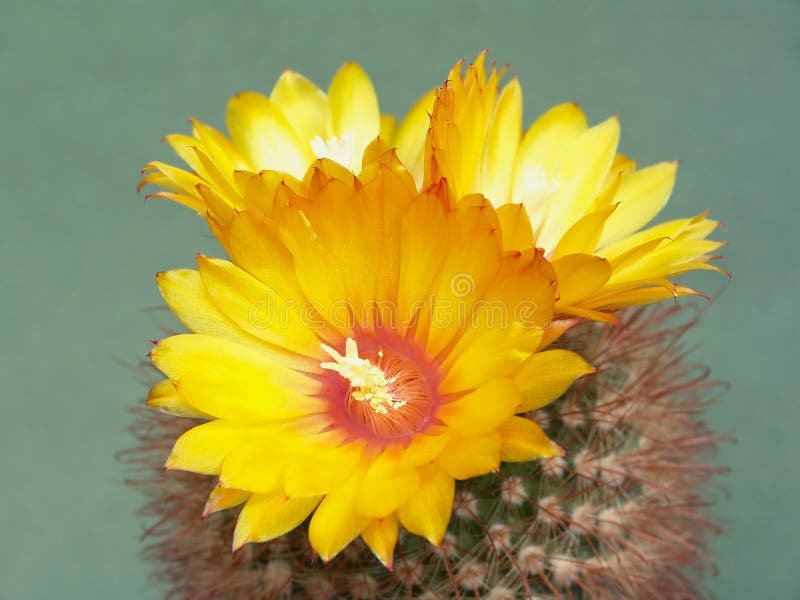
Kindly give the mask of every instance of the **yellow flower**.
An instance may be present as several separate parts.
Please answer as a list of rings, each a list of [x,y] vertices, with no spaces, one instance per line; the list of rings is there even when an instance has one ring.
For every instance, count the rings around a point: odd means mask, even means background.
[[[447,84],[438,89],[426,149],[426,182],[446,178],[457,196],[481,192],[496,206],[504,226],[513,232],[516,247],[541,246],[556,270],[559,288],[558,313],[613,321],[613,316],[604,311],[698,292],[670,282],[669,278],[694,269],[722,270],[708,263],[722,243],[705,239],[719,224],[703,214],[642,229],[663,209],[673,189],[678,164],[668,161],[637,170],[636,163],[617,152],[620,131],[617,116],[589,128],[584,114],[576,104],[564,104],[547,111],[522,135],[522,90],[516,78],[499,90],[500,71],[494,66],[487,72],[484,53],[462,74],[461,62],[451,70]]]
[[[187,171],[159,161],[150,162],[142,169],[143,175],[139,188],[152,183],[168,190],[148,196],[170,199],[189,206],[204,216],[219,203],[241,210],[246,209],[244,183],[251,174],[264,170],[279,171],[301,179],[313,161],[320,158],[331,159],[355,172],[359,171],[364,150],[379,134],[385,143],[400,147],[398,154],[419,185],[423,174],[424,143],[434,96],[433,90],[421,98],[398,127],[395,117],[380,114],[377,96],[370,79],[359,65],[347,62],[335,75],[326,93],[300,74],[287,70],[280,76],[269,97],[255,92],[242,92],[229,101],[226,119],[230,139],[210,126],[193,120],[192,136],[174,134],[166,136],[166,141],[189,167]]]
[[[564,350],[538,351],[546,342],[546,327],[553,314],[554,274],[540,250],[508,251],[493,206],[477,195],[456,202],[444,184],[435,184],[420,192],[393,152],[376,142],[367,151],[364,168],[358,177],[328,159],[315,162],[302,182],[254,173],[246,184],[262,188],[260,212],[233,212],[216,230],[233,262],[198,255],[198,270],[172,270],[158,275],[159,287],[169,307],[193,333],[167,337],[150,352],[154,364],[169,378],[152,388],[148,403],[167,412],[208,420],[179,437],[165,466],[220,477],[208,501],[207,513],[244,503],[236,525],[232,547],[272,539],[295,528],[311,515],[308,531],[311,546],[327,561],[359,535],[385,565],[390,566],[400,526],[437,544],[443,539],[451,513],[455,481],[491,473],[504,461],[520,462],[563,453],[526,414],[561,396],[574,379],[593,370],[577,354]]]

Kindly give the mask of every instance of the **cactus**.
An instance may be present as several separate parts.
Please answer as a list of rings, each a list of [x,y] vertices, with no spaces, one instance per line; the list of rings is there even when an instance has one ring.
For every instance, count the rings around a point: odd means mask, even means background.
[[[251,544],[232,554],[230,548],[236,510],[222,511],[200,518],[212,483],[206,476],[160,469],[174,441],[193,422],[139,408],[132,429],[139,446],[123,453],[123,460],[135,470],[129,482],[147,497],[140,514],[154,521],[144,533],[146,558],[153,562],[155,579],[167,585],[171,597],[204,598],[484,598],[498,600],[517,598],[692,598],[706,596],[702,577],[714,567],[707,553],[708,539],[721,531],[709,513],[712,478],[725,469],[706,462],[723,437],[711,433],[701,418],[719,384],[710,380],[706,369],[692,362],[682,346],[682,335],[697,322],[689,307],[661,307],[623,311],[620,326],[589,322],[576,326],[558,344],[578,351],[597,367],[598,372],[579,381],[560,400],[533,415],[551,438],[567,449],[567,456],[534,463],[504,463],[498,472],[458,483],[453,513],[444,542],[437,548],[419,537],[401,534],[393,571],[386,570],[359,540],[326,565],[314,556],[303,527],[269,543]]]

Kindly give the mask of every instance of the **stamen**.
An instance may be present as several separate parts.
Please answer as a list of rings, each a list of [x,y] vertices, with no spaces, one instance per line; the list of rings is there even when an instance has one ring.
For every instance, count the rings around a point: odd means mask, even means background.
[[[522,187],[525,191],[525,199],[531,201],[539,201],[544,200],[560,189],[561,185],[557,179],[549,176],[546,170],[537,162],[533,167],[526,165],[523,170],[523,179],[524,183]]]
[[[326,158],[335,161],[353,171],[359,165],[355,164],[357,158],[355,150],[355,131],[349,131],[339,136],[333,136],[325,140],[320,136],[315,136],[310,142],[312,150],[317,158]]]
[[[378,414],[388,414],[390,408],[396,410],[406,405],[406,400],[396,400],[391,392],[390,387],[396,382],[396,377],[387,378],[383,370],[368,360],[359,356],[356,341],[350,337],[346,341],[346,352],[345,357],[329,346],[322,344],[322,349],[336,361],[320,363],[322,368],[334,371],[350,382],[350,386],[353,390],[351,395],[354,400],[368,403],[374,412]],[[379,351],[378,356],[382,359],[383,353]]]

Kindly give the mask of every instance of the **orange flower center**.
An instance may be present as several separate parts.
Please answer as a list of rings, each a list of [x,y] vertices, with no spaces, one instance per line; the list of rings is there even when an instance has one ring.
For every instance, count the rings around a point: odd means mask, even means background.
[[[332,388],[326,395],[331,401],[331,413],[337,427],[341,427],[351,432],[353,436],[383,442],[409,439],[429,424],[437,402],[431,375],[419,367],[420,362],[390,347],[378,347],[360,352],[354,339],[348,339],[344,356],[328,346],[323,347],[334,360],[321,364],[322,368],[337,374],[336,379],[331,379]]]

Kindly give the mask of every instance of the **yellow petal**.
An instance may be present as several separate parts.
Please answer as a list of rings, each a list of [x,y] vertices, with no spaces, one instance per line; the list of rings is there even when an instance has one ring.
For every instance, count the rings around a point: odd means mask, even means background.
[[[310,146],[302,143],[279,107],[263,95],[252,92],[245,92],[233,97],[229,102],[226,118],[228,129],[236,146],[241,149],[256,170],[268,169],[287,172],[300,179],[314,158]]]
[[[586,117],[581,109],[575,104],[567,103],[552,108],[537,119],[523,137],[514,164],[512,188],[512,198],[514,202],[521,202],[525,204],[533,221],[539,223],[543,215],[544,203],[548,196],[547,186],[542,185],[558,170],[558,163],[564,148],[573,142],[587,127]]]
[[[537,353],[531,356],[512,379],[521,392],[524,400],[516,412],[522,412],[541,408],[561,396],[578,377],[594,372],[593,368],[576,353],[565,350],[553,350]]]
[[[200,275],[208,293],[217,308],[242,329],[248,333],[287,350],[303,355],[316,358],[324,358],[318,337],[303,319],[300,312],[302,308],[297,306],[291,301],[279,295],[274,288],[265,285],[231,263],[227,261],[199,255],[197,259]]]
[[[178,392],[174,381],[170,379],[166,379],[153,386],[149,391],[146,401],[148,405],[168,414],[185,417],[210,419],[212,416],[196,409],[183,398]]]
[[[568,319],[560,318],[550,323],[550,326],[544,329],[542,338],[536,351],[542,351],[555,341],[571,328],[580,323],[580,319]]]
[[[608,259],[613,263],[618,261],[620,257],[636,248],[654,240],[675,239],[686,237],[690,239],[704,239],[720,224],[708,218],[704,213],[690,218],[680,219],[664,222],[628,236],[599,250],[598,254]]]
[[[245,490],[258,493],[266,493],[280,490],[287,461],[286,451],[276,434],[274,438],[266,440],[256,440],[243,443],[232,449],[225,457],[220,466],[220,482],[226,487]]]
[[[265,354],[229,341],[209,336],[187,334],[170,337],[160,342],[149,355],[156,366],[176,381],[176,388],[183,398],[195,408],[205,413],[227,418],[257,420],[290,418],[317,412],[321,409],[321,401],[307,396],[318,392],[321,384],[313,379],[274,362]]]
[[[666,238],[650,239],[628,250],[622,254],[608,259],[612,266],[613,270],[613,276],[617,278],[629,267],[634,267],[638,265],[642,259],[670,241]]]
[[[262,350],[263,346],[251,345],[244,345],[210,335],[192,334],[180,334],[160,340],[152,350],[149,356],[156,366],[171,378],[178,380],[188,375],[214,367],[234,372],[238,369],[249,371],[256,371],[265,382],[291,388],[296,392],[312,394],[319,390],[319,384],[313,379],[275,362],[273,353]]]
[[[520,141],[522,124],[522,92],[518,79],[513,79],[505,87],[499,97],[490,125],[483,157],[483,179],[481,191],[496,207],[511,201],[511,178],[514,161]]]
[[[312,547],[320,556],[326,562],[330,560],[366,528],[371,520],[354,509],[364,472],[363,467],[353,475],[345,484],[326,496],[322,501],[312,517],[309,527],[309,541]]]
[[[421,481],[418,491],[404,504],[399,507],[398,516],[403,526],[411,533],[425,537],[434,545],[438,545],[444,537],[451,514],[454,498],[455,480],[437,465],[430,465],[420,469]]]
[[[426,350],[431,356],[437,356],[464,327],[463,315],[470,315],[474,306],[484,295],[499,267],[502,240],[494,212],[485,200],[481,200],[484,206],[475,205],[458,212],[449,221],[450,229],[446,252],[437,283],[426,293],[420,299],[434,298],[433,306],[429,308],[428,331],[418,330],[418,336],[427,335]]]
[[[549,250],[554,249],[558,242],[570,227],[588,212],[594,199],[597,197],[614,158],[620,134],[619,121],[615,116],[583,132],[572,144],[565,148],[555,176],[559,183],[558,188],[552,194],[548,211],[544,224],[536,233],[538,245]]]
[[[393,139],[398,124],[397,122],[397,118],[391,115],[382,114],[380,124],[380,139],[386,143]]]
[[[248,168],[247,162],[229,138],[214,128],[195,119],[190,119],[193,126],[193,136],[202,142],[203,150],[219,168],[223,172],[234,176],[236,171]]]
[[[202,150],[197,146],[193,150],[207,175],[205,179],[204,185],[212,187],[220,194],[220,200],[213,205],[209,203],[209,211],[212,215],[216,212],[223,217],[229,214],[231,207],[236,208],[240,208],[241,202],[241,196],[234,179],[232,172],[223,172],[217,164]],[[202,192],[198,187],[198,192]]]
[[[498,315],[488,315],[486,319],[498,319],[492,327],[490,323],[481,327],[475,324],[466,325],[471,328],[463,335],[442,364],[441,369],[447,373],[438,386],[438,393],[451,394],[479,387],[496,378],[508,375],[517,368],[537,347],[542,335],[542,330],[531,326],[514,323],[501,326],[499,319],[510,318],[508,313],[514,309],[513,305],[500,305],[489,310],[497,310]]]
[[[377,97],[371,81],[366,73],[358,64],[350,62],[342,66],[335,75],[331,83],[328,93],[330,112],[329,133],[334,136],[354,135],[354,157],[360,158],[368,144],[380,133],[380,114]]]
[[[164,137],[164,139],[178,156],[194,171],[202,178],[207,180],[208,176],[203,167],[202,163],[198,160],[197,155],[194,150],[197,147],[203,147],[202,142],[194,137],[177,134],[170,134]]]
[[[613,324],[620,324],[617,318],[612,312],[605,312],[589,308],[574,306],[562,306],[558,308],[563,315],[586,320],[593,320]],[[594,298],[590,301],[594,302]]]
[[[725,244],[721,242],[709,240],[678,239],[676,240],[666,240],[661,244],[647,253],[642,253],[637,261],[627,260],[624,266],[615,265],[614,274],[608,283],[613,284],[619,284],[626,282],[644,280],[653,280],[671,275],[672,271],[676,268],[680,271],[680,265],[686,262],[692,261],[715,251]]]
[[[677,162],[664,162],[636,171],[623,173],[614,201],[619,204],[618,210],[607,220],[599,245],[604,246],[638,230],[652,220],[665,206],[672,192],[677,172]]]
[[[467,66],[466,73],[462,78],[462,63],[460,62],[452,69],[445,85],[437,89],[437,95],[431,115],[431,124],[426,145],[426,182],[434,183],[444,176],[458,197],[483,192],[483,161],[491,119],[497,104],[497,91],[500,74],[493,67],[488,78],[482,57],[478,57],[475,64]],[[503,116],[510,114],[508,103],[504,103]],[[507,128],[498,124],[498,131],[506,134]],[[507,99],[513,95],[513,87]]]
[[[392,570],[394,549],[398,538],[398,520],[396,514],[393,513],[382,518],[375,519],[360,532],[362,538],[385,567]]]
[[[651,285],[638,287],[601,296],[593,300],[597,306],[605,310],[615,310],[620,308],[642,304],[648,304],[663,300],[674,299],[684,296],[705,296],[694,289],[679,285],[671,286],[663,286]]]
[[[188,207],[195,211],[202,216],[206,216],[207,212],[207,208],[204,201],[198,197],[168,192],[157,192],[159,193],[148,194],[145,198],[149,200],[153,198],[168,199]],[[151,182],[162,186],[166,184],[153,182]]]
[[[242,504],[251,496],[250,492],[225,487],[221,485],[216,485],[210,493],[204,508],[202,516],[204,518],[216,512]]]
[[[145,186],[151,184],[158,185],[185,194],[191,198],[182,201],[202,214],[205,212],[203,202],[196,202],[200,199],[195,187],[203,181],[195,174],[159,161],[152,161],[143,168],[142,173],[150,172],[140,182],[136,189],[140,190]]]
[[[176,442],[165,464],[167,469],[184,470],[213,475],[219,474],[221,464],[226,455],[235,448],[250,441],[258,439],[269,439],[273,430],[217,420],[194,427],[180,436]]]
[[[237,210],[247,213],[256,221],[265,217],[272,219],[279,219],[280,211],[286,206],[280,202],[279,190],[285,188],[295,191],[302,191],[303,187],[299,181],[287,173],[275,171],[263,171],[256,173],[245,171],[238,171],[234,173],[238,186],[242,189],[241,198],[242,208]],[[219,239],[224,244],[230,240],[224,238]]]
[[[400,268],[398,290],[398,326],[401,331],[409,328],[417,322],[424,323],[424,307],[432,286],[438,276],[448,245],[446,233],[448,226],[445,206],[440,195],[434,189],[421,194],[414,202],[403,219],[401,230]]]
[[[366,473],[359,491],[356,506],[359,513],[371,518],[379,518],[384,517],[395,511],[399,505],[406,501],[418,488],[420,479],[416,469],[405,467],[401,460],[401,453],[390,446],[373,462]]]
[[[230,369],[210,364],[203,369],[187,374],[176,382],[176,388],[183,398],[196,409],[217,417],[236,420],[273,421],[288,419],[321,413],[325,410],[325,403],[317,398],[299,394],[292,389],[279,384],[267,383],[262,372],[238,368]]]
[[[161,293],[169,308],[187,328],[196,333],[222,338],[247,345],[264,346],[257,339],[244,332],[217,309],[206,291],[199,274],[196,270],[184,269],[178,269],[159,273],[156,278]],[[277,360],[283,360],[284,355],[274,351],[271,355]]]
[[[301,307],[306,299],[297,282],[293,258],[289,250],[280,240],[279,227],[275,221],[266,217],[261,218],[249,212],[234,214],[229,229],[223,243],[232,261],[266,286],[271,289],[288,304]]]
[[[255,542],[265,542],[280,536],[292,530],[303,522],[319,503],[320,497],[293,499],[286,498],[281,492],[267,494],[254,494],[247,502],[239,515],[233,537],[233,550],[235,551],[246,543]]]
[[[554,442],[550,440],[538,425],[530,419],[514,416],[500,426],[499,431],[501,438],[501,460],[508,462],[520,462],[532,460],[541,457],[564,456],[564,450]]]
[[[516,203],[508,203],[501,206],[497,209],[497,215],[502,232],[504,251],[517,250],[523,250],[532,247],[534,243],[533,233],[530,220],[523,205]]]
[[[307,143],[316,136],[325,136],[325,130],[328,108],[326,94],[312,82],[303,76],[291,70],[287,70],[282,73],[270,94],[270,98],[281,110],[301,141]]]
[[[511,379],[499,378],[490,381],[468,394],[439,408],[435,416],[447,425],[460,436],[477,436],[492,431],[514,414],[522,401],[519,391]]]
[[[299,497],[320,495],[329,493],[351,478],[359,463],[364,449],[364,444],[351,442],[335,448],[318,448],[312,447],[312,454],[302,454],[293,459],[287,467],[284,476],[283,484],[285,492],[292,497]]]
[[[498,468],[500,464],[501,440],[500,435],[496,430],[486,435],[471,437],[452,438],[447,448],[437,460],[437,465],[451,477],[461,480],[467,479],[488,473]]]
[[[505,255],[500,264],[500,268],[493,283],[487,291],[482,303],[478,303],[478,307],[485,314],[486,310],[482,308],[482,304],[490,305],[499,301],[507,305],[508,321],[529,329],[545,327],[552,321],[553,316],[555,291],[557,286],[556,274],[550,262],[544,258],[542,249],[529,249],[518,252],[512,252]]]
[[[421,185],[424,173],[423,165],[425,149],[425,141],[429,125],[429,116],[432,111],[435,97],[435,90],[430,90],[415,103],[400,124],[392,141],[392,145],[396,147],[398,157],[412,175],[417,185]]]
[[[571,254],[552,262],[557,276],[559,298],[557,302],[557,308],[578,304],[602,288],[612,275],[612,268],[607,260],[593,255],[583,254]]]
[[[304,209],[322,246],[329,251],[346,289],[346,297],[359,321],[363,323],[365,310],[374,301],[395,301],[399,265],[400,241],[399,232],[402,220],[415,195],[414,183],[397,174],[388,163],[383,162],[367,180],[362,179],[361,189],[351,189],[347,183],[331,180],[320,192],[312,206]]]
[[[414,467],[426,464],[435,460],[444,450],[449,442],[449,435],[445,427],[438,427],[426,433],[419,433],[414,436],[407,447],[403,450],[401,460],[404,467]]]
[[[606,222],[618,206],[616,204],[606,208],[592,212],[579,220],[564,234],[551,256],[551,261],[573,254],[591,254],[596,250]]]

